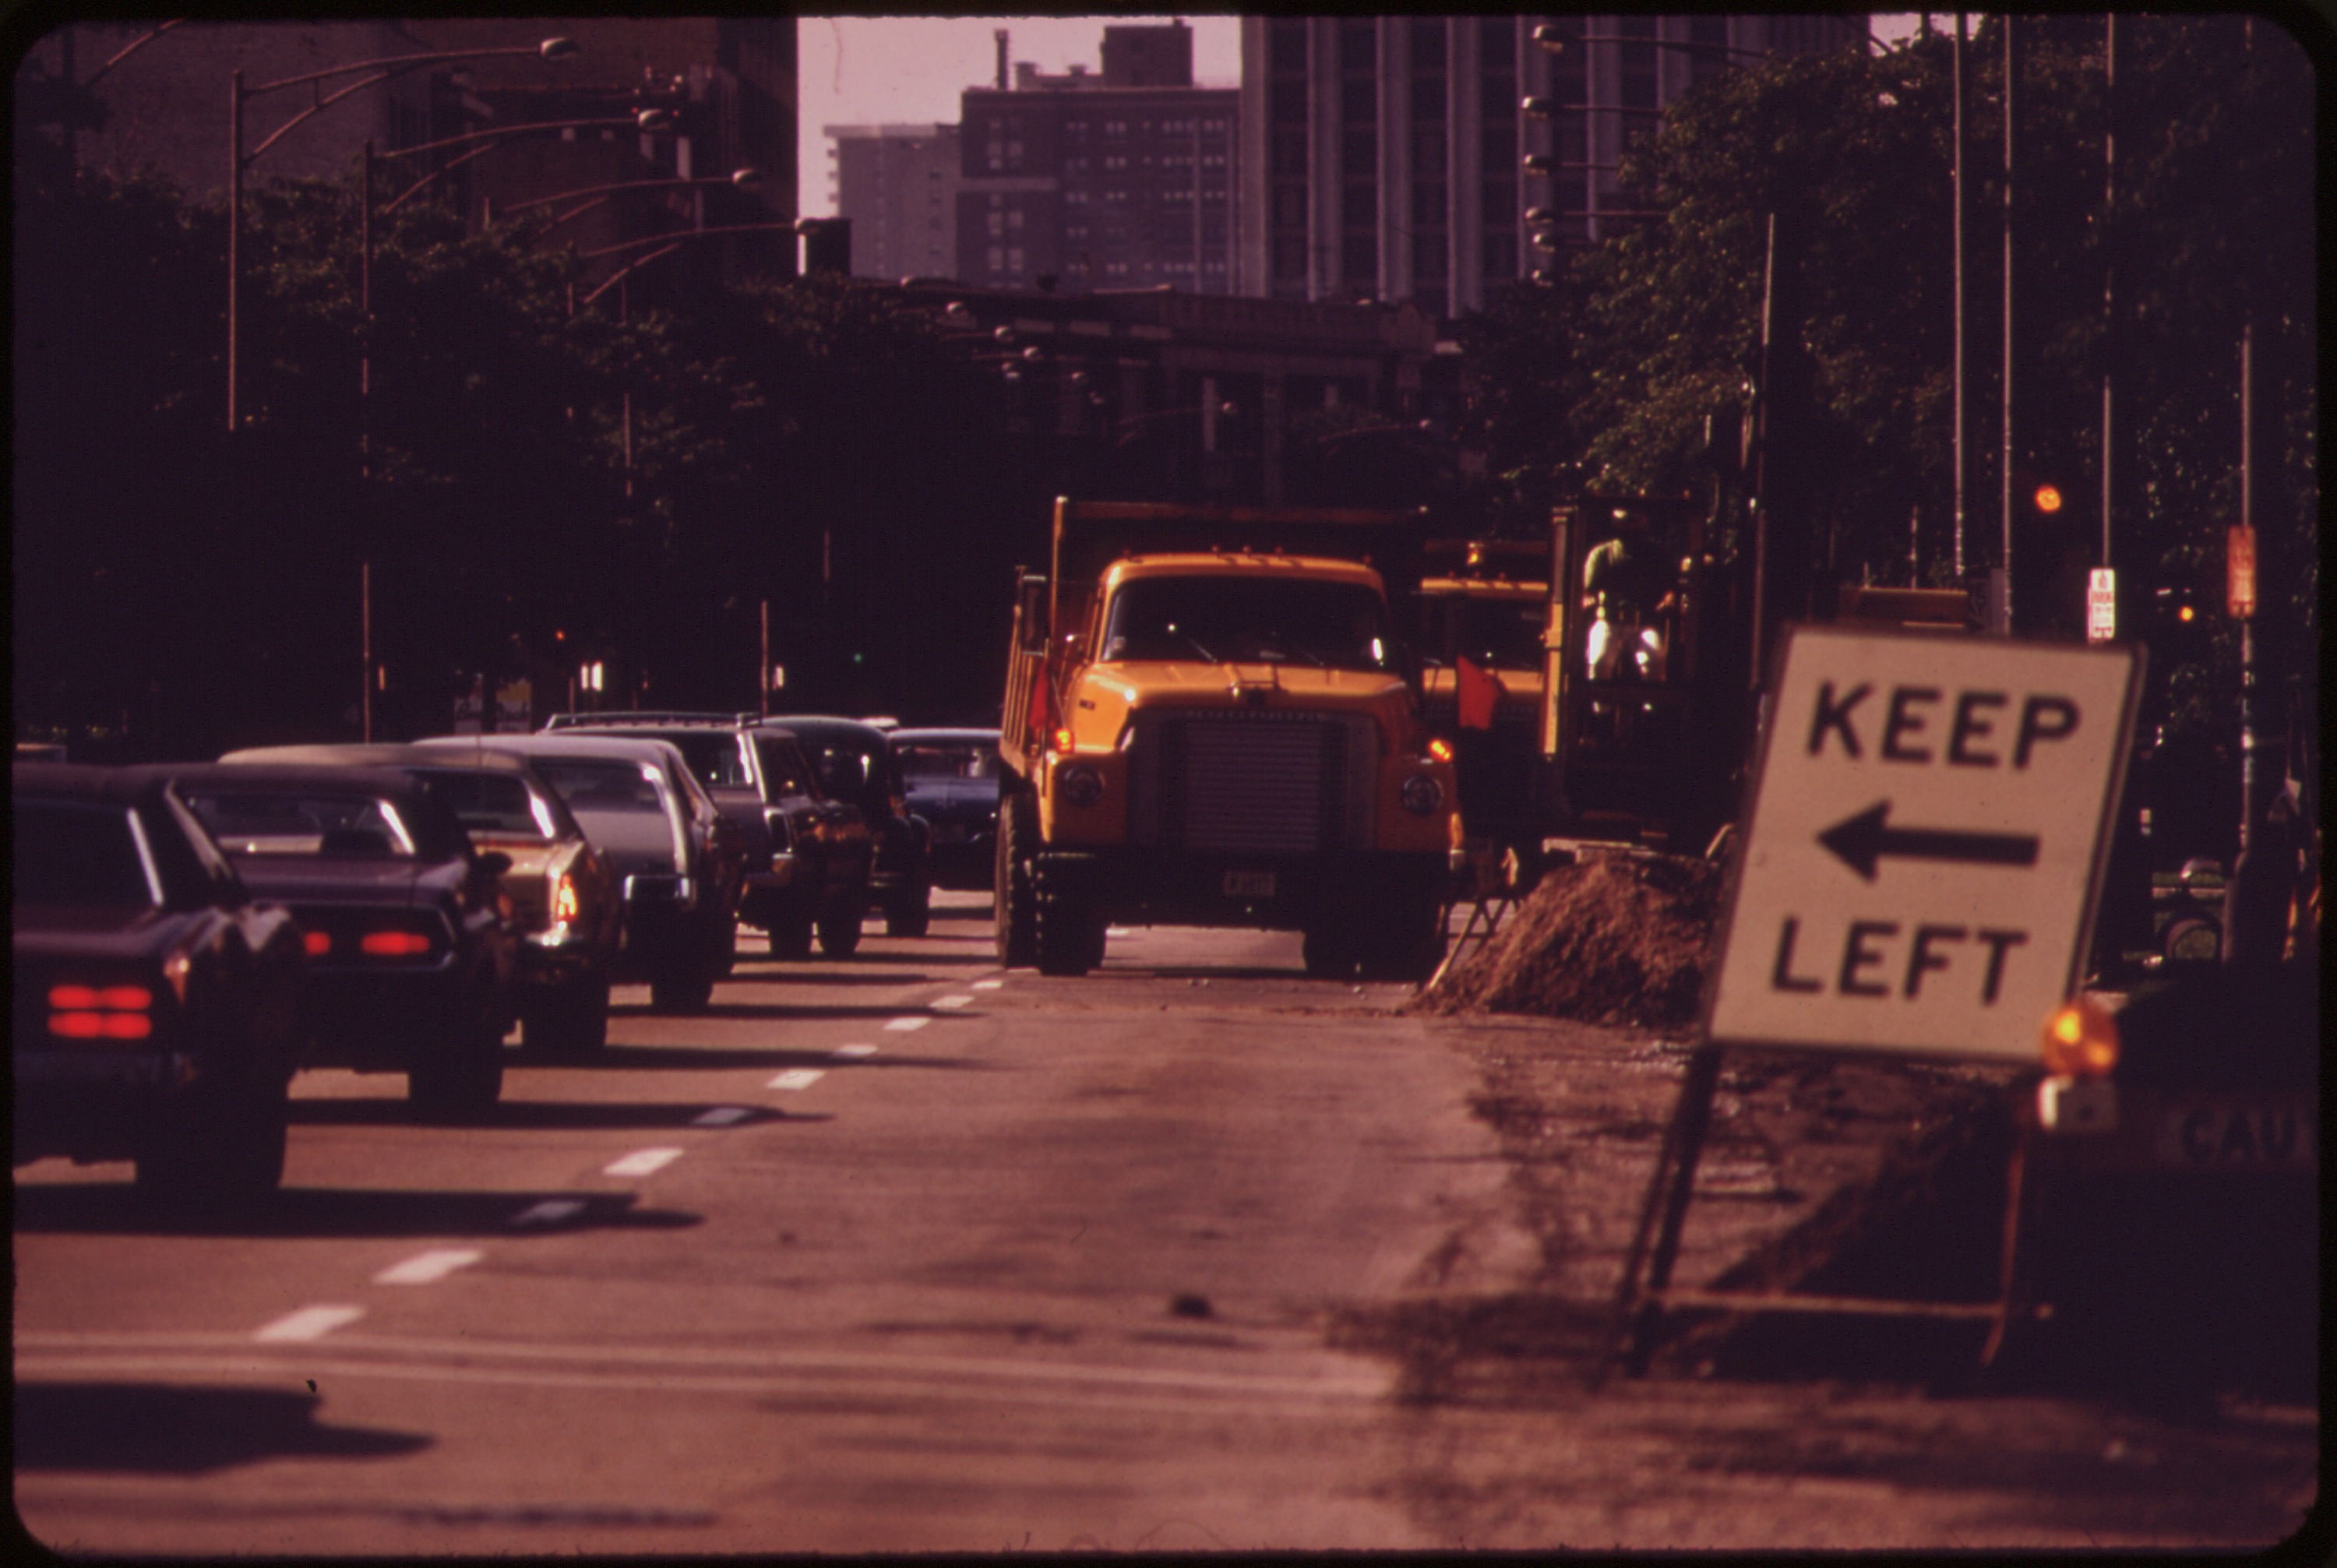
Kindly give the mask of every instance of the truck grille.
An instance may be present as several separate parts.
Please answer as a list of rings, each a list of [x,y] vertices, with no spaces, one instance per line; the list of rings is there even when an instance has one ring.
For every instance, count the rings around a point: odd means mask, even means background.
[[[1268,711],[1253,714],[1139,714],[1130,745],[1131,838],[1138,844],[1216,852],[1290,854],[1368,845],[1377,734],[1368,717]]]

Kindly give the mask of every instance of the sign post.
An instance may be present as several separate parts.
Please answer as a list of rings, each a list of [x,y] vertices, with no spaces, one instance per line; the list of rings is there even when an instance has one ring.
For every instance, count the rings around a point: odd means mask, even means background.
[[[1786,632],[1735,860],[1717,957],[1707,984],[1702,1031],[1628,1259],[1619,1307],[1630,1331],[1629,1365],[1642,1370],[1665,1306],[1907,1312],[1994,1318],[1990,1357],[2009,1311],[2010,1209],[2003,1293],[1994,1305],[1891,1303],[1673,1290],[1668,1286],[1723,1051],[1736,1048],[1865,1053],[1966,1060],[2032,1061],[2039,1026],[2080,985],[2140,688],[2140,647],[1981,640],[1915,632],[1796,625]]]

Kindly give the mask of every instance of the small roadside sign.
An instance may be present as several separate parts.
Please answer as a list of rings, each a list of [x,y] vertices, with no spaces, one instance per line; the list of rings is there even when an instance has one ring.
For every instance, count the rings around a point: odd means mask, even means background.
[[[1982,1058],[2032,1058],[2039,1024],[2078,985],[2130,738],[2142,665],[2139,645],[2049,643],[1897,631],[1799,625],[1786,629],[1705,1024],[1709,1044],[1832,1048]]]
[[[2111,641],[2117,636],[2116,595],[2116,572],[2110,568],[2096,568],[2089,571],[2087,601],[2087,639],[2089,643]]]
[[[2244,620],[2252,616],[2256,602],[2256,567],[2254,530],[2245,524],[2234,524],[2227,530],[2227,612],[2232,618]]]

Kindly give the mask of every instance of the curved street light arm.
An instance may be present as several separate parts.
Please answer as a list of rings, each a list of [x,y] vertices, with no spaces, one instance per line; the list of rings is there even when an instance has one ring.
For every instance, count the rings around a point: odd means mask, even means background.
[[[576,128],[630,126],[638,123],[632,117],[543,122],[492,128],[378,154],[383,158],[408,156],[474,142],[484,142],[427,174],[378,210],[386,214],[448,172],[501,144],[501,139],[530,132]]]
[[[659,188],[674,189],[696,186],[732,186],[735,182],[731,176],[705,177],[631,181],[582,188],[507,205],[503,211],[509,212],[585,196],[597,196],[630,191]]]
[[[588,293],[578,308],[587,307],[610,288],[640,268],[671,252],[689,241],[704,238],[748,232],[795,231],[796,225],[789,222],[780,222],[717,227],[652,236],[588,252],[578,253],[578,260],[592,260],[647,245],[660,245],[663,248],[629,262]]]
[[[342,66],[249,88],[239,88],[240,101],[245,101],[281,88],[318,82],[357,72],[374,71],[378,73],[328,93],[288,120],[248,153],[237,151],[239,168],[253,162],[295,127],[353,93],[420,66],[454,60],[520,55],[544,57],[542,45],[433,53],[385,58]]]
[[[664,247],[625,265],[589,292],[580,303],[578,309],[587,309],[611,288],[622,282],[633,271],[681,248],[686,240],[678,239]]]
[[[108,72],[135,52],[161,34],[180,25],[187,19],[182,17],[162,22],[146,34],[130,43],[106,61],[79,84],[84,88],[93,85]]]

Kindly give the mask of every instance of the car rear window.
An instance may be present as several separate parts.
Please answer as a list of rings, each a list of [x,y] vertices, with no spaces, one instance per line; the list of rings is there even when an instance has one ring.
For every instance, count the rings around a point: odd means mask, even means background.
[[[294,789],[239,789],[188,792],[186,801],[222,848],[233,855],[294,855],[410,858],[416,854],[415,838],[392,802],[370,795],[326,793]]]
[[[770,797],[816,793],[807,776],[808,768],[796,742],[771,736],[758,737],[755,743],[765,777],[765,787]]]
[[[664,813],[665,808],[645,765],[616,760],[539,758],[533,760],[539,773],[559,792],[572,811],[600,813],[617,812]]]
[[[895,756],[903,773],[909,778],[953,778],[980,779],[992,776],[995,750],[975,743],[958,744],[919,741],[895,744]]]
[[[434,769],[416,772],[467,830],[548,840],[554,837],[548,817],[520,778],[510,773]]]
[[[742,752],[739,737],[733,731],[717,730],[623,730],[628,737],[665,740],[679,749],[694,776],[705,786],[728,788],[752,788],[754,782]]]
[[[141,847],[129,808],[98,803],[19,799],[13,802],[13,893],[15,903],[153,908],[161,901]]]

